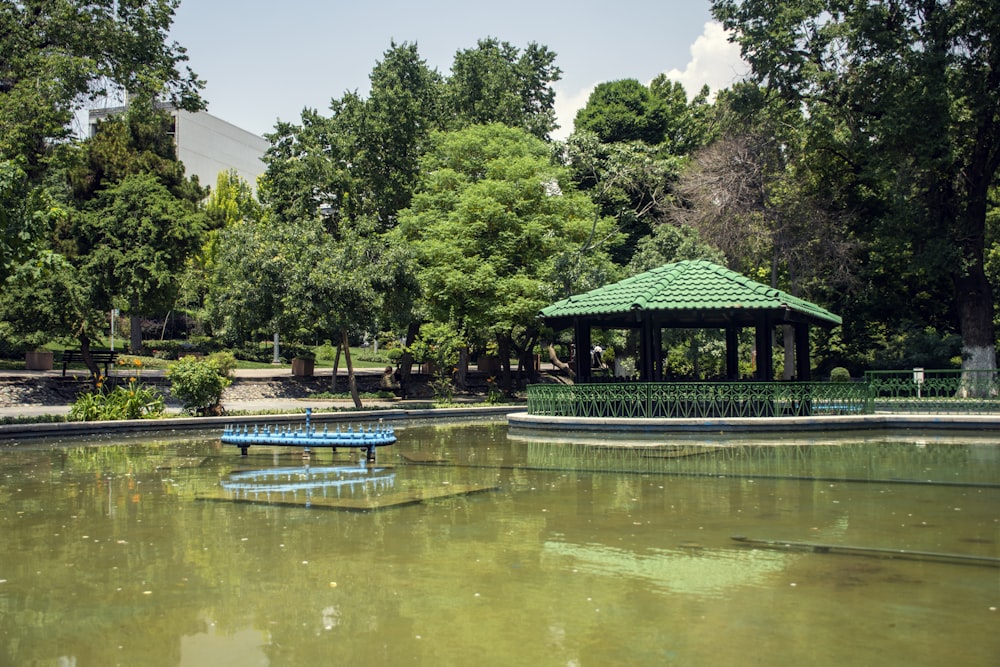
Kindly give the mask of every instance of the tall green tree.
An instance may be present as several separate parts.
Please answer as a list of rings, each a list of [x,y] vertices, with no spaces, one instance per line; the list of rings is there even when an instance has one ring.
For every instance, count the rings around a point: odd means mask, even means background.
[[[101,191],[85,209],[76,238],[81,265],[94,285],[95,304],[107,311],[121,298],[134,318],[130,333],[131,350],[138,353],[143,347],[141,327],[136,326],[140,315],[154,315],[168,310],[174,302],[181,272],[189,256],[200,248],[207,220],[204,214],[188,202],[177,198],[152,174],[129,175],[113,187]]]
[[[218,335],[232,342],[242,342],[258,335],[279,332],[287,339],[297,342],[330,339],[345,347],[349,335],[374,331],[377,324],[391,324],[403,317],[412,299],[414,284],[406,249],[377,233],[375,221],[360,219],[331,232],[319,217],[275,224],[268,219],[242,221],[221,230],[216,258],[210,272],[208,306]],[[349,357],[349,382],[356,404],[361,407]]]
[[[612,257],[617,264],[624,265],[629,262],[640,240],[650,235],[663,218],[670,202],[672,187],[679,175],[684,160],[677,157],[662,155],[658,148],[641,141],[602,142],[596,134],[582,130],[572,133],[565,145],[564,156],[578,188],[586,192],[599,206],[598,215],[614,219],[625,240],[613,250]]]
[[[665,220],[677,179],[690,153],[699,148],[712,137],[713,125],[705,89],[689,103],[683,86],[659,76],[647,87],[633,79],[602,83],[595,88],[585,107],[578,112],[573,133],[566,143],[565,156],[580,187],[588,191],[601,208],[602,215],[614,217],[626,239],[615,251],[614,260],[622,266],[629,263],[641,239],[648,237]]]
[[[93,100],[126,92],[142,97],[156,95],[167,98],[181,108],[196,110],[204,105],[198,94],[203,84],[184,64],[187,59],[184,48],[166,38],[179,0],[141,0],[130,2],[63,0],[26,0],[0,3],[0,193],[19,191],[20,206],[3,206],[4,243],[0,243],[0,280],[16,270],[15,262],[34,252],[50,227],[52,208],[47,196],[37,191],[45,185],[47,171],[60,145],[70,137],[74,112]]]
[[[272,143],[263,160],[269,165],[261,184],[261,199],[270,206],[280,221],[316,215],[321,211],[332,220],[369,216],[379,221],[383,230],[394,225],[396,212],[407,205],[416,182],[418,159],[428,143],[429,132],[441,126],[441,77],[419,57],[416,45],[393,43],[370,73],[371,93],[366,100],[353,91],[331,101],[329,117],[312,110],[303,110],[300,124],[279,123],[268,138]]]
[[[732,31],[757,81],[807,112],[812,149],[829,156],[830,176],[845,184],[848,205],[860,211],[858,237],[880,246],[879,255],[910,256],[923,273],[951,277],[955,317],[963,339],[963,368],[996,368],[995,299],[984,269],[985,230],[989,187],[995,183],[1000,162],[1000,14],[994,2],[927,0],[872,1],[796,0],[778,3],[761,0],[714,0],[713,13]]]
[[[577,112],[573,131],[591,131],[604,143],[631,141],[642,141],[654,146],[662,142],[667,130],[668,110],[663,100],[655,95],[635,78],[599,83],[591,93],[586,105]]]
[[[409,209],[402,212],[397,232],[416,254],[417,275],[429,320],[453,323],[471,339],[497,343],[502,361],[513,352],[526,359],[539,337],[536,316],[541,307],[563,296],[605,283],[614,273],[606,252],[619,240],[612,221],[598,216],[590,197],[572,187],[568,170],[554,162],[548,145],[523,130],[495,123],[437,135],[433,149],[424,157],[421,185]],[[504,360],[504,384],[510,386],[509,368]]]
[[[394,226],[396,213],[408,205],[418,179],[419,160],[429,141],[431,132],[442,128],[443,108],[442,92],[443,79],[435,70],[431,70],[419,55],[416,44],[406,43],[399,45],[393,42],[381,61],[377,62],[370,76],[371,92],[366,102],[360,132],[363,145],[363,159],[360,166],[371,189],[371,208],[364,212],[373,215],[383,229]]]
[[[453,119],[453,129],[475,124],[501,123],[523,129],[539,138],[546,139],[556,127],[554,105],[555,93],[551,85],[560,79],[561,71],[555,64],[556,54],[546,47],[532,42],[524,50],[494,38],[480,39],[475,48],[461,50],[456,53],[446,85],[446,107]]]

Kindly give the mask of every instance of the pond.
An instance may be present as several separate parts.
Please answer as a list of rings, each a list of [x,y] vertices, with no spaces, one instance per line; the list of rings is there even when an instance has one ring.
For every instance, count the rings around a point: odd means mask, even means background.
[[[0,665],[30,665],[589,665],[996,665],[1000,649],[1000,448],[995,439],[915,436],[810,436],[809,440],[690,439],[644,448],[628,442],[543,441],[510,436],[503,421],[399,425],[397,441],[368,466],[355,453],[251,448],[248,457],[219,442],[217,433],[0,445]]]

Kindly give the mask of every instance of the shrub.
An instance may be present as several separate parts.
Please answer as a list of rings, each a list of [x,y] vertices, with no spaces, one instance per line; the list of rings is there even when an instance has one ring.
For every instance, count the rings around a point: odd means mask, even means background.
[[[850,373],[845,367],[836,367],[831,370],[830,377],[831,382],[851,382],[851,377]]]
[[[154,388],[138,384],[138,377],[129,377],[126,386],[118,385],[109,391],[103,376],[98,382],[95,390],[80,395],[71,407],[67,421],[94,421],[157,418],[164,413],[164,400],[159,391]]]
[[[168,370],[167,375],[171,383],[171,394],[180,401],[185,411],[197,415],[217,414],[220,410],[221,397],[224,391],[231,383],[230,375],[236,364],[235,359],[231,353],[221,352],[200,360],[192,356],[185,357],[174,364]]]
[[[454,389],[452,377],[459,359],[459,352],[466,342],[452,323],[430,323],[422,326],[418,336],[409,350],[417,362],[431,364],[433,377],[430,383],[436,398],[440,401],[451,401]]]

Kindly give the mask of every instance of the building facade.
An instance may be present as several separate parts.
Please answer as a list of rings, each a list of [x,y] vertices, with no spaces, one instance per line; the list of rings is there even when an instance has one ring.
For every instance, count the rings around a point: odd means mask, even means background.
[[[190,112],[165,106],[173,119],[172,133],[177,151],[177,158],[184,164],[187,177],[197,176],[200,184],[214,187],[219,173],[232,169],[255,190],[258,178],[266,170],[262,158],[269,145],[265,139],[205,112]],[[124,111],[124,107],[96,109],[89,111],[89,134],[93,137],[100,121]]]

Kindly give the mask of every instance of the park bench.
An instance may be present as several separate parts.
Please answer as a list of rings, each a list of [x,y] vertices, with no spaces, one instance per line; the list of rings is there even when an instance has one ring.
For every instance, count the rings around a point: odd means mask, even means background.
[[[105,377],[109,375],[109,366],[115,362],[120,352],[104,349],[91,349],[90,354],[93,361],[98,365],[103,364]],[[62,376],[66,375],[68,364],[73,363],[83,363],[83,358],[80,350],[71,350],[67,349],[62,352]]]

